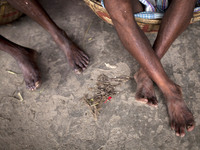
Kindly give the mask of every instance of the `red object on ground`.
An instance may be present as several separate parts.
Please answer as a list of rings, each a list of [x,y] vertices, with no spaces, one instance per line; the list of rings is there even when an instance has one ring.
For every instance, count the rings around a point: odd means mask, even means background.
[[[108,99],[103,103],[105,103],[113,97],[108,97]]]

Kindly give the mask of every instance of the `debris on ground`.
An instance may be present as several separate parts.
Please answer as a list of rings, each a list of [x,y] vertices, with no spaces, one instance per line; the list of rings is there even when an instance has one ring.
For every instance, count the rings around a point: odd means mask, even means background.
[[[18,74],[10,70],[5,70],[10,74],[16,75]]]
[[[122,76],[113,78],[109,78],[109,77],[103,74],[101,74],[97,79],[96,87],[92,88],[93,92],[94,90],[94,95],[91,97],[90,97],[87,95],[83,98],[84,100],[89,106],[92,112],[93,116],[97,119],[97,117],[103,104],[111,100],[113,96],[117,94],[116,90],[115,92],[115,87],[118,86],[123,83],[128,81],[131,78],[128,76]]]
[[[24,100],[20,92],[17,93],[17,94],[19,98],[20,101],[23,101]]]

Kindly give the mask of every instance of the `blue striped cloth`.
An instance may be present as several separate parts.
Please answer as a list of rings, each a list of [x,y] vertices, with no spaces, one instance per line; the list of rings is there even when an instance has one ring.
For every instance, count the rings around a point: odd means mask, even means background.
[[[138,18],[151,19],[161,19],[164,15],[164,13],[168,6],[168,0],[139,0],[145,7],[145,11],[143,12],[137,13],[133,15]],[[197,2],[196,6],[194,10],[194,12],[200,11],[200,0],[197,0]],[[101,0],[101,3],[104,8],[105,8],[103,0]]]

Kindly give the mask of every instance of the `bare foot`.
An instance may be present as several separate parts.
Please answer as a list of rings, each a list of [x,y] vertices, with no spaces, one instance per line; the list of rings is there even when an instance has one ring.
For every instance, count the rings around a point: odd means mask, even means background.
[[[26,86],[28,89],[33,91],[33,90],[37,89],[40,85],[41,82],[40,79],[39,69],[38,68],[35,60],[36,58],[37,52],[31,49],[26,48],[24,49],[20,49],[21,51],[21,53],[19,57],[17,57],[17,61],[22,71],[26,85]]]
[[[78,74],[82,73],[88,66],[89,62],[89,57],[75,44],[70,40],[65,31],[64,31],[60,29],[55,35],[56,35],[55,38],[56,44],[57,42],[59,46],[60,44],[61,49],[65,52],[68,62],[73,70]]]
[[[76,74],[80,74],[81,73],[88,67],[89,61],[89,57],[81,50],[73,43],[70,43],[70,49],[67,53],[66,55],[69,63],[70,65],[74,70]]]
[[[175,132],[177,136],[181,136],[181,137],[185,136],[185,129],[186,127],[187,131],[191,131],[194,129],[195,125],[195,124],[194,120],[193,115],[184,102],[182,98],[181,88],[178,85],[172,92],[172,94],[168,94],[168,96],[165,96],[167,100],[168,113],[170,118],[171,128],[176,131]]]
[[[157,106],[158,104],[158,103],[155,93],[152,80],[150,79],[142,69],[140,69],[134,76],[134,78],[137,84],[137,88],[135,97],[136,99],[137,100],[141,102],[145,103],[151,106]]]

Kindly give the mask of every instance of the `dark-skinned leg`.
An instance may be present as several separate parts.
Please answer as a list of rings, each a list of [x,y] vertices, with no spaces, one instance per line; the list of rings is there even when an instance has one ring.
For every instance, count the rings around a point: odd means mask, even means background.
[[[111,17],[115,27],[122,42],[125,47],[135,58],[140,64],[144,70],[148,75],[158,86],[161,90],[165,96],[167,101],[172,101],[173,99],[174,103],[176,103],[180,105],[184,104],[183,103],[181,95],[178,96],[173,94],[180,92],[180,90],[175,83],[174,83],[169,79],[164,70],[160,62],[158,57],[155,54],[150,44],[150,43],[144,33],[141,31],[132,15],[133,13],[131,5],[131,0],[117,0],[119,1],[111,0],[105,0],[105,6]],[[187,122],[184,122],[184,128],[186,123]],[[194,127],[190,128],[191,129]]]
[[[131,0],[120,0],[116,1],[112,0],[105,0],[105,5],[111,17],[115,27],[122,42],[125,47],[136,59],[148,74],[158,85],[161,89],[162,91],[166,91],[170,90],[170,86],[174,87],[174,83],[169,79],[164,70],[158,58],[155,54],[153,50],[149,41],[143,32],[139,27],[133,17],[132,9],[131,4]]]
[[[40,83],[40,77],[39,70],[35,61],[37,52],[31,49],[20,46],[6,39],[2,36],[0,34],[0,50],[1,50],[11,55],[17,62],[22,71],[26,85],[29,90],[34,90],[39,87]]]
[[[189,24],[191,18],[193,13],[195,2],[196,0],[191,1],[191,2],[187,1],[175,0],[171,0],[172,2],[169,7],[162,20],[161,26],[156,39],[154,43],[153,48],[155,52],[159,59],[161,59],[167,51],[169,47],[170,47],[172,43],[179,35],[179,34],[183,32]],[[142,101],[148,102],[148,104],[156,104],[157,106],[157,98],[156,98],[154,90],[153,83],[143,70],[141,67],[138,72],[134,75],[135,80],[137,84],[136,97],[137,100]],[[184,9],[181,8],[186,8]]]
[[[171,45],[174,40],[186,29],[189,24],[191,18],[193,14],[194,7],[196,2],[195,0],[191,1],[183,0],[172,0],[169,7],[162,20],[162,23],[156,39],[154,43],[153,48],[155,52],[159,59],[161,59],[167,51]],[[151,97],[155,97],[154,87],[153,89],[153,83],[146,73],[144,71],[141,67],[138,72],[133,76],[135,77],[137,84],[138,88],[137,86],[136,98],[142,101],[144,97],[149,101],[151,101]],[[184,136],[184,129],[185,127],[180,124],[184,124],[185,120],[186,120],[186,126],[193,126],[194,123],[192,115],[189,111],[183,111],[186,112],[179,116],[179,120],[177,120],[177,117],[173,118],[175,114],[171,114],[171,112],[176,112],[172,109],[176,108],[173,105],[174,102],[168,102],[173,104],[169,104],[170,108],[168,106],[171,121],[171,125],[173,129],[175,129],[177,135],[180,136]],[[184,108],[179,108],[179,112],[182,109],[187,110],[187,108],[184,103]],[[184,117],[184,116],[188,116],[188,118],[186,119]],[[181,93],[177,93],[175,94],[181,95]],[[190,131],[193,128],[189,128]],[[157,102],[156,98],[155,99]]]
[[[80,73],[81,72],[88,67],[89,60],[88,56],[73,43],[69,38],[66,33],[55,24],[45,11],[41,6],[36,0],[8,0],[9,3],[14,7],[25,14],[30,17],[34,20],[50,33],[54,40],[60,47],[63,50],[67,57],[67,59],[70,65],[75,71],[76,73]]]

